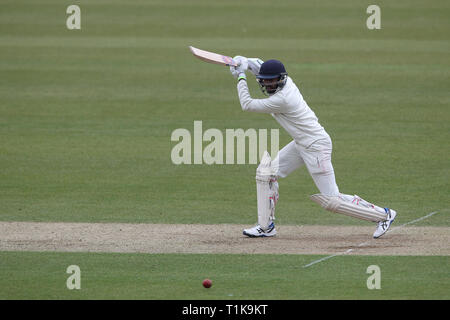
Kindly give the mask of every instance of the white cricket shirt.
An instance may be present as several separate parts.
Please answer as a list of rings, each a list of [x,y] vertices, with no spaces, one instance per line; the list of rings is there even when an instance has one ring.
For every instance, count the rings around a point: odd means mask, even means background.
[[[242,110],[246,111],[264,113],[270,113],[295,141],[297,145],[307,148],[314,142],[321,139],[331,139],[324,128],[319,124],[318,119],[314,112],[308,106],[299,90],[290,77],[288,77],[286,84],[281,90],[265,99],[252,99],[249,93],[248,86],[246,81],[238,81],[237,88]]]

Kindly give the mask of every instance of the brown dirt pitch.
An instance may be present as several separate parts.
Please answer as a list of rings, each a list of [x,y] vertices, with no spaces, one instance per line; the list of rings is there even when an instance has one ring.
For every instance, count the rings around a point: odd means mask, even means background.
[[[44,251],[150,253],[210,253],[257,254],[338,254],[346,252],[358,255],[450,255],[450,233],[448,227],[417,227],[409,226],[393,228],[380,239],[371,238],[376,226],[321,226],[313,225],[291,226],[277,225],[278,236],[270,238],[249,238],[242,235],[242,229],[249,226],[226,224],[216,225],[148,224],[100,223],[54,223],[32,222],[0,222],[0,251]]]

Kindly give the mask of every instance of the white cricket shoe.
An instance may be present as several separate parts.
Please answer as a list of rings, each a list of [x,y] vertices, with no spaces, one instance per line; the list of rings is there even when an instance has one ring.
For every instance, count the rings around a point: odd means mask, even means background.
[[[276,235],[276,231],[275,226],[273,221],[269,226],[267,230],[262,229],[260,225],[255,225],[257,226],[248,229],[244,229],[243,234],[249,237],[271,237]]]
[[[394,220],[397,214],[395,210],[387,208],[385,208],[385,210],[387,214],[387,219],[383,221],[378,222],[378,225],[376,230],[374,234],[373,233],[373,238],[378,238],[380,237],[387,232],[390,226]]]

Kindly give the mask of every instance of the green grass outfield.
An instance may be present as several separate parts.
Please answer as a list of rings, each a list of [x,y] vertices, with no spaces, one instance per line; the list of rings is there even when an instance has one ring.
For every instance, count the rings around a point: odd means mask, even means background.
[[[333,163],[340,190],[398,210],[398,226],[435,211],[440,213],[419,223],[423,226],[449,226],[450,87],[450,4],[446,1],[376,1],[381,8],[381,30],[368,30],[366,25],[368,1],[249,1],[117,0],[75,1],[57,0],[27,1],[3,0],[0,5],[0,221],[253,224],[256,218],[255,165],[174,165],[170,158],[172,148],[171,133],[179,127],[193,131],[194,120],[203,120],[203,129],[268,129],[280,127],[270,116],[241,112],[234,81],[227,68],[201,62],[190,55],[189,45],[225,54],[280,59],[333,140]],[[262,286],[281,285],[264,299],[449,299],[448,257],[338,257],[304,270],[298,267],[321,256],[158,255],[0,252],[0,294],[2,299],[116,298],[159,299],[254,299]],[[277,207],[277,224],[367,225],[367,223],[323,211],[307,197],[317,191],[305,168],[280,181],[280,201]],[[64,288],[65,268],[70,264],[79,264],[83,273],[83,289],[74,293]],[[365,269],[371,264],[379,264],[383,271],[382,290],[367,290]],[[66,29],[66,8],[73,3],[81,7],[81,30]],[[210,291],[198,290],[198,285],[207,273],[216,283]],[[263,98],[255,81],[248,81],[253,97]],[[291,140],[280,128],[280,148]],[[255,269],[264,268],[264,280]]]
[[[47,253],[38,252],[16,253],[0,252],[0,272],[5,276],[0,279],[0,299],[95,299],[210,300],[262,300],[365,299],[449,299],[448,273],[449,256],[417,257],[396,257],[348,256],[336,257],[332,262],[319,264],[310,268],[302,267],[318,256],[307,255],[243,255],[151,254]],[[67,290],[66,282],[70,274],[66,273],[67,266],[77,264],[80,268],[81,289]],[[371,274],[365,273],[370,265],[379,265],[381,272],[380,290],[367,288],[367,279]],[[208,277],[213,280],[213,286],[209,289],[202,288],[202,280]]]

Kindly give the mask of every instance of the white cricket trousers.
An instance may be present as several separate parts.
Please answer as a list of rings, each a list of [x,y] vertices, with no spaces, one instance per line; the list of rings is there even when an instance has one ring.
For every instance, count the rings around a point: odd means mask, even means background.
[[[299,146],[293,141],[288,144],[280,150],[278,154],[272,163],[278,177],[286,177],[295,170],[305,165],[320,192],[324,195],[331,196],[340,196],[339,189],[336,183],[334,171],[331,160],[332,148],[332,144],[331,139],[324,138],[315,142],[310,146],[306,148]]]

